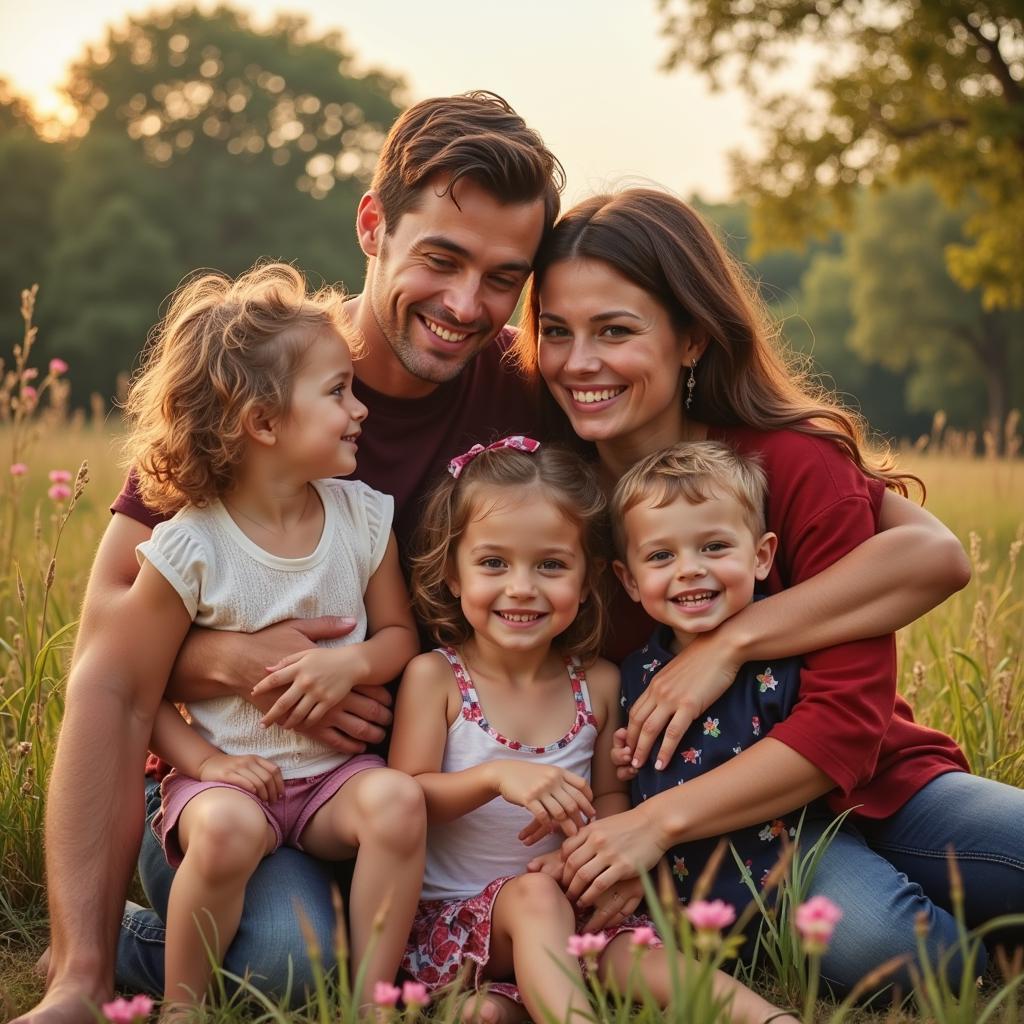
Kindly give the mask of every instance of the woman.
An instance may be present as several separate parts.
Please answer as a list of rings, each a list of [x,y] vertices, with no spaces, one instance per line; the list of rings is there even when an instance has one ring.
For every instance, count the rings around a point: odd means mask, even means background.
[[[562,218],[539,253],[518,354],[526,367],[537,367],[557,405],[581,440],[592,443],[608,487],[643,455],[683,440],[718,439],[759,456],[769,479],[768,527],[781,537],[768,600],[757,602],[690,647],[661,672],[631,712],[627,742],[638,765],[651,755],[666,764],[683,729],[728,686],[743,662],[805,653],[799,701],[790,717],[726,765],[612,818],[593,823],[564,845],[569,894],[593,905],[619,881],[651,869],[670,847],[769,820],[828,794],[832,811],[854,810],[818,868],[813,889],[840,904],[845,914],[822,968],[837,988],[848,988],[890,956],[915,954],[915,917],[927,914],[931,954],[956,944],[956,925],[949,911],[946,850],[951,842],[961,857],[970,925],[1024,905],[1024,793],[974,776],[951,738],[914,724],[909,707],[896,694],[894,631],[966,584],[970,571],[956,538],[904,499],[907,479],[866,451],[859,422],[794,376],[774,348],[771,329],[755,291],[696,213],[674,197],[652,190],[631,190],[581,203]],[[642,645],[651,627],[633,618],[614,638],[617,656]],[[807,842],[824,826],[815,821],[803,836]],[[895,978],[907,990],[907,972]]]

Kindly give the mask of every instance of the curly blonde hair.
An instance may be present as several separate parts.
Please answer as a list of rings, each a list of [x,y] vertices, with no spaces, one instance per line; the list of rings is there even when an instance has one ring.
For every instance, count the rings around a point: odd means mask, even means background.
[[[586,567],[584,585],[590,593],[570,627],[555,639],[555,647],[564,655],[578,657],[583,664],[590,664],[597,656],[603,640],[607,614],[602,572],[606,564],[606,501],[593,468],[565,447],[545,445],[532,454],[509,448],[483,451],[467,464],[457,479],[446,473],[429,495],[414,544],[411,584],[414,611],[439,645],[462,646],[474,632],[447,583],[455,564],[456,549],[465,529],[480,506],[481,493],[499,487],[515,493],[536,485],[578,529]]]
[[[284,263],[261,263],[234,279],[216,272],[197,272],[174,292],[165,316],[151,334],[140,371],[130,386],[125,408],[132,427],[124,448],[125,461],[137,471],[139,496],[153,509],[168,514],[186,505],[205,506],[229,489],[245,449],[245,419],[256,406],[276,415],[288,409],[294,376],[309,345],[324,332],[333,332],[353,349],[353,333],[342,310],[344,293],[330,286],[311,293],[301,272]]]

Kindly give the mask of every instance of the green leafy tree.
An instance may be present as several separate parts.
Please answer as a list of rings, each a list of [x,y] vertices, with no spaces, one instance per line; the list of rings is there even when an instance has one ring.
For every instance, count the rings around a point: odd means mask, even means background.
[[[860,186],[921,177],[929,179],[947,202],[968,212],[960,238],[943,251],[949,275],[964,289],[978,289],[985,308],[1024,308],[1024,189],[1024,23],[1019,0],[686,0],[658,0],[670,48],[666,67],[686,62],[718,82],[734,72],[757,99],[758,117],[767,138],[763,157],[737,160],[739,186],[754,199],[755,236],[759,244],[787,244],[830,229],[837,215],[852,213]],[[763,74],[791,62],[796,45],[822,47],[826,55],[810,87],[793,96],[765,94]]]
[[[49,271],[55,286],[44,289],[40,312],[42,331],[54,347],[96,358],[87,386],[109,394],[117,374],[129,368],[157,316],[159,304],[184,275],[201,266],[236,274],[263,256],[292,261],[313,276],[359,288],[364,264],[352,228],[356,204],[368,181],[383,137],[400,108],[401,81],[381,73],[360,71],[338,32],[315,37],[301,17],[282,16],[268,29],[255,29],[241,12],[222,7],[210,13],[185,8],[133,19],[90,50],[72,69],[66,89],[78,109],[80,144],[70,146],[67,176],[54,201],[60,230]]]

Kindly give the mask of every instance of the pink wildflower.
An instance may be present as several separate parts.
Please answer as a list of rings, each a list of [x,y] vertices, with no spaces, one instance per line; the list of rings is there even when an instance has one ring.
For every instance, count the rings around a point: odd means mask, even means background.
[[[48,472],[48,476],[51,483],[69,483],[73,477],[70,471],[62,469],[55,469]]]
[[[30,385],[23,385],[20,392],[21,397],[23,401],[32,406],[36,402],[38,395],[37,389]]]
[[[52,375],[57,376],[67,372],[69,368],[68,363],[64,360],[58,357],[53,357],[49,363],[49,371]]]
[[[600,933],[586,933],[577,935],[571,935],[568,940],[567,951],[572,956],[588,958],[596,958],[603,950],[607,944],[608,940],[606,936]]]
[[[49,488],[47,493],[49,498],[57,503],[68,499],[71,495],[71,490],[66,484],[60,483],[55,483]]]
[[[652,946],[657,942],[657,937],[654,929],[648,926],[642,926],[633,930],[631,934],[631,942],[634,947],[643,948],[647,948]]]
[[[810,953],[824,953],[830,942],[836,926],[842,915],[842,909],[825,896],[815,896],[799,906],[795,913],[795,926],[803,941],[806,951]]]
[[[733,923],[736,917],[734,908],[720,899],[712,901],[696,901],[686,908],[686,915],[691,924],[699,931],[720,931]]]
[[[406,981],[403,985],[402,990],[402,999],[407,1008],[411,1009],[424,1007],[430,1004],[430,997],[424,984],[410,981]]]
[[[31,367],[25,369],[22,373],[22,381],[27,382],[38,377],[38,369]]]
[[[13,476],[24,476],[28,471],[28,465],[22,462],[18,462],[10,465],[10,474]]]
[[[135,995],[132,999],[119,998],[102,1005],[102,1011],[106,1019],[113,1024],[136,1024],[147,1019],[153,1009],[153,1001],[147,995]]]
[[[377,982],[374,987],[373,1000],[379,1006],[395,1006],[402,994],[401,989],[386,982]]]

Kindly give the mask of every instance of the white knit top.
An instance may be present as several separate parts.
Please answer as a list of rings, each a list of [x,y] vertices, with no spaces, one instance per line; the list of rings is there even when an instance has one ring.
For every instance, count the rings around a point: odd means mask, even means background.
[[[283,620],[331,615],[355,618],[357,626],[345,637],[320,642],[332,648],[365,640],[367,624],[363,595],[386,550],[393,516],[393,499],[355,480],[320,480],[313,483],[324,509],[324,528],[314,552],[301,558],[283,558],[265,551],[244,534],[219,500],[203,509],[188,507],[154,529],[151,538],[137,547],[138,559],[149,561],[176,590],[196,624],[213,629],[252,632]],[[228,754],[257,754],[277,763],[285,778],[309,777],[336,767],[348,758],[323,744],[276,725],[264,729],[260,724],[262,712],[238,696],[188,702],[194,728],[210,742]]]
[[[562,833],[551,834],[529,848],[521,843],[517,835],[533,818],[528,810],[497,797],[451,822],[429,825],[422,900],[462,899],[478,894],[496,878],[523,874],[530,859],[560,847]],[[438,651],[450,662],[462,695],[460,714],[448,730],[442,764],[444,772],[455,772],[497,759],[525,760],[562,767],[590,781],[597,729],[583,670],[576,659],[567,659],[567,681],[575,697],[576,715],[571,729],[560,739],[544,747],[529,746],[501,735],[490,726],[465,666],[453,648],[443,648]]]

